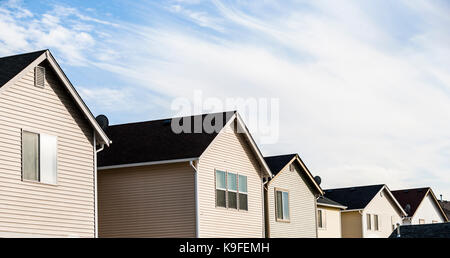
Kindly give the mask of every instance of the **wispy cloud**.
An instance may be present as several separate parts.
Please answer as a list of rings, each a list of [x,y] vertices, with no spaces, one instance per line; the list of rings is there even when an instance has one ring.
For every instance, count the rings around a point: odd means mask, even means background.
[[[96,110],[107,113],[123,123],[131,119],[149,119],[149,112],[157,118],[169,114],[170,100],[175,97],[191,97],[195,89],[202,90],[204,97],[275,97],[281,99],[281,136],[279,144],[260,146],[265,154],[299,152],[313,172],[323,177],[324,188],[357,184],[387,183],[392,188],[428,185],[450,197],[449,157],[450,139],[450,60],[449,5],[443,1],[339,1],[287,1],[282,5],[274,1],[178,1],[162,2],[153,8],[161,8],[159,16],[139,17],[146,22],[123,18],[114,20],[88,16],[74,7],[62,7],[60,16],[53,12],[35,13],[21,6],[20,12],[13,12],[10,6],[0,6],[0,50],[3,54],[25,50],[38,46],[48,46],[55,49],[74,66],[86,65],[102,71],[112,77],[108,85],[88,85],[80,87],[83,95]],[[134,17],[134,9],[127,9],[129,16]],[[40,32],[47,35],[46,39],[39,39]]]

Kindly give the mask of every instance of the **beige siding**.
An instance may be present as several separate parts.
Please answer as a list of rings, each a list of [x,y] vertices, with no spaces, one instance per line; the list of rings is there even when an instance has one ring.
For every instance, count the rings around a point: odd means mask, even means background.
[[[263,222],[263,206],[262,199],[263,191],[259,174],[260,169],[259,164],[245,139],[243,135],[232,131],[231,129],[220,133],[199,160],[198,175],[200,221],[199,225],[200,237],[250,237],[255,238],[264,236]],[[215,207],[215,169],[236,173],[247,176],[248,186],[248,211],[238,211],[238,210]]]
[[[195,203],[194,170],[188,163],[171,164],[104,170],[99,170],[98,175],[99,201],[99,237],[195,237]]]
[[[289,166],[277,174],[272,180],[269,185],[267,194],[268,202],[267,212],[269,224],[269,233],[271,238],[284,237],[306,237],[313,238],[317,237],[316,222],[316,208],[315,197],[311,189],[306,182],[307,179],[304,173],[298,173],[302,170],[296,163],[295,171],[289,171]],[[275,193],[276,188],[289,191],[289,202],[290,218],[289,222],[279,221],[276,220]]]
[[[363,236],[362,233],[362,216],[360,212],[358,211],[347,212],[343,211],[341,214],[342,236],[344,238],[360,238]]]
[[[45,88],[34,87],[34,69],[28,73],[14,84],[2,90],[0,97],[0,236],[67,236],[94,237],[94,211],[93,150],[92,137],[93,131],[63,86],[52,71],[50,67],[46,66],[46,77]],[[40,183],[25,182],[21,180],[21,129],[49,134],[57,137],[58,168],[57,185],[48,185]]]
[[[322,210],[323,214],[323,225],[325,225],[321,228],[318,228],[318,237],[321,238],[341,238],[341,209],[332,207],[322,206],[318,205],[318,210]]]
[[[388,195],[387,189],[383,189],[382,193],[378,193],[364,210],[363,217],[363,236],[369,238],[383,238],[387,237],[392,233],[393,229],[392,225],[396,225],[396,223],[401,223],[402,219],[401,217],[401,213],[394,202],[392,198]],[[372,229],[370,230],[367,229],[367,214],[372,214]],[[379,219],[379,230],[375,230],[374,223],[374,215],[378,215]]]

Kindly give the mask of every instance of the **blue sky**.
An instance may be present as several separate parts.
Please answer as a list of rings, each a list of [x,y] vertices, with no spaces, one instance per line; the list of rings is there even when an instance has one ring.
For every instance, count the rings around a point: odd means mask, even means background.
[[[161,118],[176,115],[171,108],[172,99],[179,97],[192,98],[194,90],[201,90],[204,96],[222,99],[230,97],[278,98],[280,102],[280,140],[275,144],[260,144],[265,155],[298,152],[313,173],[322,175],[324,187],[386,183],[391,188],[432,186],[437,195],[444,194],[444,198],[450,199],[450,32],[450,5],[448,1],[431,0],[365,1],[268,1],[171,0],[163,1],[16,1],[0,0],[0,56],[47,48],[51,50],[94,114],[105,113],[113,124]]]

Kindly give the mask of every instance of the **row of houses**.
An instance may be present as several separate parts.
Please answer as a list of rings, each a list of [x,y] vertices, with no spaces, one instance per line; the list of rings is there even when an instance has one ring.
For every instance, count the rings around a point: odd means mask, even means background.
[[[392,191],[385,185],[362,186],[336,189],[321,189],[321,178],[313,175],[298,154],[264,157],[239,114],[235,111],[170,119],[107,126],[104,117],[96,120],[49,51],[42,51],[0,58],[0,237],[251,237],[388,237],[398,225],[448,222],[448,217],[430,188],[424,188]],[[195,124],[214,124],[214,130],[196,130]],[[191,132],[173,132],[174,124]]]

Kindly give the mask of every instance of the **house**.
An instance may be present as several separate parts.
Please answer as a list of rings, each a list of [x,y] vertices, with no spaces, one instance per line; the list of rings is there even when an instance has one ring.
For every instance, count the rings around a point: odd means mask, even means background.
[[[318,234],[318,238],[342,238],[341,215],[341,211],[346,209],[347,207],[324,196],[319,196],[317,199],[317,220]]]
[[[265,233],[264,222],[263,181],[272,175],[270,170],[239,114],[234,112],[227,112],[110,126],[106,131],[114,144],[99,154],[99,232],[101,237],[225,237],[231,238],[242,237],[262,238]],[[214,123],[215,129],[207,128]]]
[[[450,223],[437,223],[433,224],[402,225],[392,232],[389,238],[450,238]]]
[[[408,215],[403,220],[403,224],[423,224],[438,223],[447,222],[448,219],[444,211],[441,207],[433,192],[428,186],[424,188],[407,189],[392,191],[392,193],[397,200]]]
[[[315,180],[306,166],[300,158],[298,154],[289,154],[287,155],[273,156],[265,158],[266,162],[273,173],[273,177],[265,184],[266,220],[266,236],[271,238],[286,237],[300,237],[317,238],[316,198],[323,193],[319,185]]]
[[[353,187],[333,189],[327,189],[324,196],[343,205],[347,206],[347,209],[341,211],[342,233],[342,238],[371,238],[375,237],[384,238],[389,236],[397,224],[402,222],[402,218],[407,215],[386,185],[381,184],[379,185],[374,185]]]
[[[439,203],[441,207],[445,213],[448,219],[450,218],[450,201],[444,200],[440,199],[442,200],[439,200]]]
[[[96,160],[97,146],[109,145],[110,141],[52,55],[48,49],[35,52],[0,58],[0,237],[93,237],[97,235],[96,186]]]

